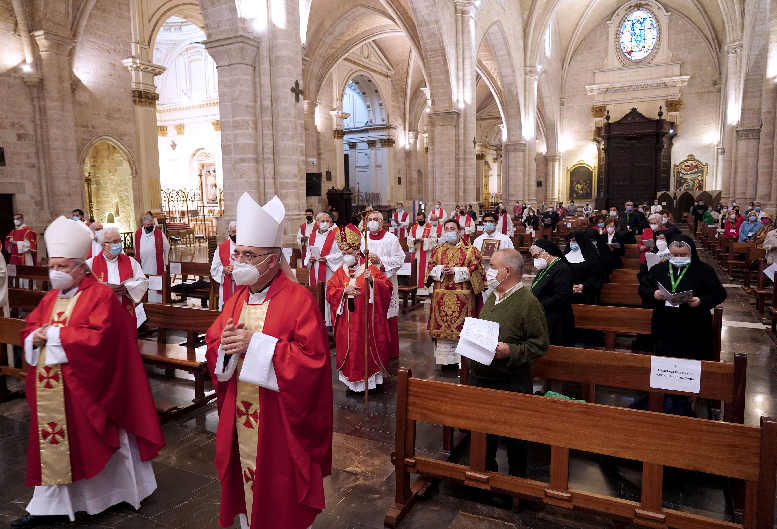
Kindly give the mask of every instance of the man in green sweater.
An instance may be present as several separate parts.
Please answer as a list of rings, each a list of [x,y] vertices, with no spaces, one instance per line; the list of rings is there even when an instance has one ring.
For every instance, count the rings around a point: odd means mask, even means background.
[[[468,359],[469,371],[468,385],[511,392],[533,393],[532,363],[546,353],[549,347],[547,323],[542,306],[529,290],[522,285],[523,261],[521,254],[513,249],[505,249],[494,253],[487,276],[489,285],[494,291],[486,301],[478,318],[499,323],[499,340],[493,361],[487,365]],[[510,475],[525,477],[527,462],[527,442],[505,437]],[[497,472],[496,454],[498,439],[496,435],[489,435],[487,441],[486,465],[489,471]]]

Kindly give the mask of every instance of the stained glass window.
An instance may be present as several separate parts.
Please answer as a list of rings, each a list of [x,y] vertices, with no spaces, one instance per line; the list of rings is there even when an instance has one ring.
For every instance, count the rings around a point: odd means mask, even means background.
[[[658,38],[658,25],[654,16],[646,10],[639,9],[631,12],[624,20],[621,26],[619,38],[621,50],[627,58],[633,61],[638,61],[646,57],[652,52],[656,45]]]

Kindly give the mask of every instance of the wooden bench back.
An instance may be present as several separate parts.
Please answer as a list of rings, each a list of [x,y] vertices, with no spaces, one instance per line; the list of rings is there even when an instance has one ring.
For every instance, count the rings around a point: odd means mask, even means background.
[[[21,346],[22,344],[20,335],[26,324],[25,320],[20,319],[0,317],[0,344],[5,344],[17,346]],[[6,356],[4,350],[0,350],[0,359],[4,359]]]
[[[609,274],[609,278],[611,282],[622,284],[626,284],[630,285],[634,284],[638,285],[639,281],[637,277],[637,270],[629,269],[615,269]]]
[[[663,412],[664,393],[680,395],[695,395],[702,398],[725,401],[724,421],[744,424],[747,355],[743,353],[737,353],[733,364],[724,362],[702,361],[701,387],[698,394],[664,390],[651,389],[650,379],[652,356],[603,350],[550,346],[549,351],[532,365],[533,376],[555,380],[578,382],[584,385],[584,397],[587,402],[594,402],[594,390],[596,385],[651,392],[659,398],[650,398],[651,411]]]
[[[707,529],[740,526],[690,513],[662,508],[663,466],[712,474],[746,481],[744,521],[745,529],[773,529],[775,490],[777,486],[777,420],[762,416],[760,427],[720,422],[515,393],[414,378],[408,369],[399,369],[397,399],[397,419],[394,457],[396,476],[396,498],[386,517],[386,525],[393,528],[409,510],[419,488],[410,489],[410,473],[457,482],[488,490],[495,489],[515,496],[532,498],[560,507],[588,510],[613,518],[625,519],[645,526]],[[643,462],[641,501],[631,501],[569,488],[569,450],[576,450]],[[486,470],[486,434],[491,434],[551,445],[550,478],[548,482],[513,477]],[[471,430],[470,458],[467,466],[415,454],[416,421]]]
[[[326,306],[325,302],[326,290],[326,283],[320,282],[313,286],[307,285],[303,285],[307,290],[313,294],[316,299],[320,312],[325,319]]]
[[[15,309],[19,309],[30,312],[36,308],[47,292],[43,291],[32,290],[17,288],[8,288],[8,299],[10,308]]]
[[[16,272],[14,276],[9,276],[9,287],[18,287],[19,283],[19,280],[24,279],[30,280],[27,289],[32,290],[34,286],[33,281],[41,281],[41,288],[44,290],[50,290],[48,267],[40,266],[16,265]]]
[[[208,306],[210,310],[218,310],[217,298],[218,299],[219,284],[210,277],[210,263],[190,262],[180,262],[181,266],[181,275],[183,281],[187,281],[189,276],[195,276],[203,278],[209,282],[208,295]],[[170,268],[168,264],[166,278],[166,282],[168,297],[172,287],[171,281],[173,275],[169,273]],[[168,298],[163,298],[163,303],[169,303],[172,301]]]
[[[158,331],[157,341],[162,344],[166,343],[166,330],[181,330],[187,332],[187,347],[193,349],[196,345],[198,334],[205,334],[221,312],[213,310],[198,309],[161,304],[147,304],[143,306],[147,317],[146,325],[150,327],[156,327]]]
[[[295,268],[295,275],[298,282],[302,285],[309,285],[309,277],[310,273],[308,267]]]
[[[641,266],[640,259],[638,258],[622,258],[621,260],[622,268],[625,269],[639,270]]]
[[[600,303],[604,305],[614,305],[630,307],[641,307],[642,300],[638,292],[638,284],[634,283],[630,284],[623,284],[611,282],[604,284],[600,294]]]

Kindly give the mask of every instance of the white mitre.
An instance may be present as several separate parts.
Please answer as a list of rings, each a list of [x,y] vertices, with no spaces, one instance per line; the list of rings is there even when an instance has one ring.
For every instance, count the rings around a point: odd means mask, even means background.
[[[51,223],[46,229],[44,235],[48,257],[55,257],[79,259],[86,259],[89,254],[93,238],[93,232],[82,222],[76,222],[61,215]]]
[[[237,212],[236,245],[258,247],[263,248],[282,247],[283,239],[283,221],[285,214],[285,207],[279,198],[275,196],[263,207],[259,206],[246,191],[240,198],[237,205]]]

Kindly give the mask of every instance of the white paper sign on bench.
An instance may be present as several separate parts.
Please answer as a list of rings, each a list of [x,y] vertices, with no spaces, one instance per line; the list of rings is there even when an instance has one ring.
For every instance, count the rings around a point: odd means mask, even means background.
[[[170,274],[176,275],[177,274],[181,274],[181,263],[179,262],[170,262],[169,265],[170,270]]]
[[[701,361],[693,360],[652,356],[651,361],[650,388],[693,393],[700,393],[700,382],[702,365]]]

